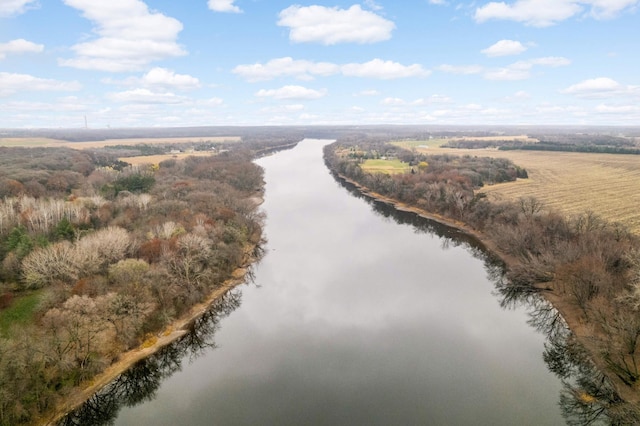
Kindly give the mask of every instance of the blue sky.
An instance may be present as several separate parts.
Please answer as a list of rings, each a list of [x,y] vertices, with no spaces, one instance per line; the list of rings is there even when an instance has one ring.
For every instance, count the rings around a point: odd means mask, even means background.
[[[640,0],[511,0],[499,1],[409,0],[320,1],[298,2],[271,0],[0,0],[0,127],[83,127],[86,119],[91,128],[222,125],[405,124],[569,124],[639,125],[640,117]]]

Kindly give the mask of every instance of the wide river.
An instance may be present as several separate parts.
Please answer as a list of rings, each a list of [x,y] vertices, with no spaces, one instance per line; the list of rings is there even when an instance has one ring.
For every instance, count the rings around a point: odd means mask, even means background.
[[[163,355],[161,373],[146,367],[137,374],[144,384],[125,385],[135,395],[120,408],[113,402],[98,402],[99,411],[109,411],[118,425],[565,425],[559,402],[562,384],[543,361],[546,337],[530,325],[532,307],[524,304],[503,308],[495,283],[495,269],[473,242],[464,242],[454,230],[443,228],[409,214],[395,215],[389,208],[354,195],[331,175],[323,162],[322,149],[328,140],[303,140],[296,148],[257,160],[265,170],[266,255],[255,268],[254,283],[241,286],[230,302],[241,296],[240,306],[226,307],[226,316],[215,315],[203,333],[209,340],[215,328],[215,346],[194,351],[176,351]]]

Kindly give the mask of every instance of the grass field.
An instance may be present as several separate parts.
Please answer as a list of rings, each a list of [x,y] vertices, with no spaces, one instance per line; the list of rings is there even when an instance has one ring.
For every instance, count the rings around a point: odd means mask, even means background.
[[[240,136],[212,136],[210,137],[190,137],[168,138],[143,138],[121,139],[112,139],[100,141],[78,142],[72,142],[60,140],[44,138],[0,138],[0,146],[19,146],[26,147],[41,146],[58,147],[63,146],[77,149],[100,148],[108,146],[125,145],[130,146],[140,144],[161,144],[198,143],[207,141],[214,142],[241,142]]]
[[[171,154],[157,155],[147,156],[123,157],[118,159],[133,165],[148,164],[152,164],[156,165],[163,161],[174,158],[175,159],[182,159],[191,156],[210,156],[213,154],[210,152],[196,152],[192,153],[183,153]]]
[[[364,171],[372,173],[385,173],[389,174],[400,173],[404,173],[410,171],[411,167],[406,163],[404,163],[397,159],[392,160],[376,159],[368,159],[360,166]]]
[[[521,179],[512,183],[505,183],[486,187],[481,190],[494,200],[515,200],[521,197],[532,196],[542,201],[545,205],[570,215],[592,211],[607,220],[624,224],[635,233],[640,235],[640,156],[631,155],[551,152],[547,151],[511,151],[451,149],[439,148],[437,152],[465,155],[507,158],[528,171],[529,179]],[[434,153],[434,150],[424,149],[424,153]]]
[[[0,336],[7,336],[12,325],[21,325],[30,322],[33,318],[33,314],[39,303],[41,296],[41,292],[34,292],[30,294],[15,298],[11,306],[0,311]]]

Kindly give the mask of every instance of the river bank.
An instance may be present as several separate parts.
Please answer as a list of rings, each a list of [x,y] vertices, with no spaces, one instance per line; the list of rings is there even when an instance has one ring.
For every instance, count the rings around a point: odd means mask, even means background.
[[[587,351],[591,361],[609,380],[622,400],[630,404],[636,405],[640,404],[640,392],[626,385],[616,376],[609,371],[595,340],[593,327],[584,320],[580,310],[574,302],[559,292],[554,291],[553,282],[537,286],[541,296],[551,304],[559,313],[577,340]],[[376,201],[388,204],[400,211],[411,212],[421,217],[456,229],[463,233],[473,237],[482,244],[487,251],[501,259],[507,268],[513,267],[517,261],[514,257],[500,250],[492,240],[482,233],[462,222],[429,212],[372,191],[355,181],[336,173],[338,178],[352,185],[363,195]]]
[[[162,349],[180,339],[189,333],[194,322],[200,318],[220,299],[229,291],[239,285],[246,282],[246,275],[251,264],[256,260],[249,256],[244,265],[233,272],[231,277],[214,290],[205,300],[191,307],[187,313],[172,323],[163,330],[137,347],[121,354],[116,361],[90,381],[74,388],[54,410],[34,423],[38,425],[55,426],[68,414],[78,408],[95,394],[133,366],[138,362],[155,354]]]

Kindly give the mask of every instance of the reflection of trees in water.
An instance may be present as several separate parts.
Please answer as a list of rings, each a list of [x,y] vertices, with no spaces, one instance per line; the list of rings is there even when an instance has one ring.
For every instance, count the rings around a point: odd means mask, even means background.
[[[550,371],[560,378],[562,385],[559,400],[562,414],[568,425],[629,425],[640,424],[640,409],[623,402],[606,376],[596,368],[583,347],[577,341],[559,312],[534,289],[530,285],[522,286],[510,281],[505,278],[504,262],[488,253],[482,243],[454,228],[421,217],[414,213],[396,210],[394,206],[362,194],[355,185],[336,177],[343,187],[356,197],[366,200],[371,206],[375,213],[403,225],[411,225],[416,232],[435,235],[441,239],[443,248],[463,246],[471,255],[484,261],[489,280],[495,284],[495,294],[499,299],[501,307],[505,309],[523,308],[527,310],[529,317],[528,324],[547,337],[543,357]]]
[[[521,291],[500,279],[496,281],[496,292],[503,308],[526,307],[529,317],[528,323],[547,337],[543,358],[549,369],[560,378],[562,385],[559,400],[562,414],[568,425],[625,425],[640,424],[640,412],[629,404],[624,403],[606,376],[594,365],[585,349],[577,340],[557,310],[538,294],[530,291]]]
[[[120,409],[124,406],[130,407],[154,399],[156,392],[162,381],[181,369],[183,360],[188,357],[190,362],[201,355],[207,350],[216,347],[213,338],[219,326],[220,320],[228,315],[240,306],[241,294],[240,290],[234,290],[225,294],[220,300],[216,301],[205,314],[193,322],[189,333],[177,341],[165,347],[154,355],[137,363],[96,394],[79,408],[65,417],[58,426],[95,425],[112,425]]]

